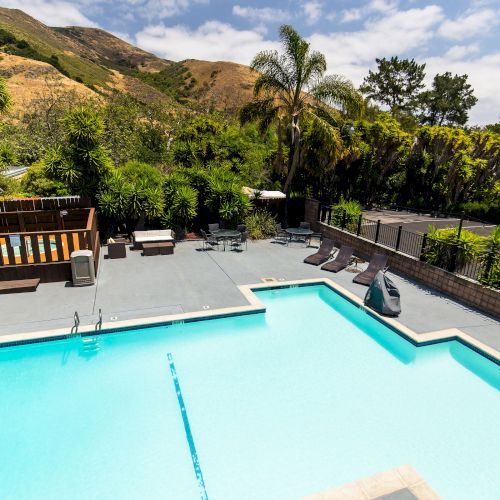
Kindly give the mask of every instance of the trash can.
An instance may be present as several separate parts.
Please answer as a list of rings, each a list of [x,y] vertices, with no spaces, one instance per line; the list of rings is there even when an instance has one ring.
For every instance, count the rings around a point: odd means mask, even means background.
[[[95,282],[95,268],[93,254],[91,250],[79,250],[71,253],[71,263],[73,286],[82,286],[93,285]]]

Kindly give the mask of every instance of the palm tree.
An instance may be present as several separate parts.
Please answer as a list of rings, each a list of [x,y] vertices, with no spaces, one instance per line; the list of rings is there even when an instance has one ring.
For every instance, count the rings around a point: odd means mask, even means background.
[[[325,75],[327,67],[324,55],[316,51],[311,51],[310,46],[291,26],[283,25],[280,29],[280,38],[284,51],[281,55],[278,51],[265,51],[257,53],[251,64],[251,68],[261,73],[255,83],[253,100],[241,109],[240,118],[242,123],[258,119],[261,130],[267,129],[273,122],[277,123],[279,136],[284,127],[289,128],[291,136],[287,175],[284,188],[287,198],[284,218],[287,219],[289,201],[293,179],[301,160],[301,134],[300,121],[302,117],[312,120],[313,125],[337,143],[340,139],[340,132],[337,126],[339,110],[335,110],[330,106],[335,105],[345,111],[358,112],[362,106],[362,98],[351,82],[338,75]]]

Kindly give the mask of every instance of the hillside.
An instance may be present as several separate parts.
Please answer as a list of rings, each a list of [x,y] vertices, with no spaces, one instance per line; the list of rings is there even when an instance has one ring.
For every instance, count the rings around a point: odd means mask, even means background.
[[[15,93],[18,109],[30,102],[30,95],[45,84],[46,77],[41,76],[47,72],[54,73],[46,66],[52,66],[61,76],[62,85],[79,89],[82,84],[98,93],[105,94],[114,89],[130,94],[140,102],[149,103],[160,103],[173,109],[192,103],[203,108],[233,112],[251,98],[255,74],[246,66],[225,62],[210,62],[191,59],[180,62],[169,61],[142,50],[100,29],[77,27],[53,28],[47,26],[19,10],[0,7],[0,51],[9,57],[18,57],[17,63],[8,67],[0,61],[0,70],[7,76],[15,79],[8,83],[9,87],[16,85]],[[24,86],[18,83],[29,79],[30,84]],[[76,85],[68,84],[71,79]],[[23,96],[23,87],[27,95]]]
[[[9,90],[12,96],[14,105],[13,110],[14,114],[22,110],[31,109],[38,99],[45,95],[56,88],[58,93],[74,93],[76,98],[96,98],[97,94],[86,86],[67,77],[62,74],[50,64],[44,62],[32,60],[12,55],[3,55],[0,64],[0,76],[6,77]]]

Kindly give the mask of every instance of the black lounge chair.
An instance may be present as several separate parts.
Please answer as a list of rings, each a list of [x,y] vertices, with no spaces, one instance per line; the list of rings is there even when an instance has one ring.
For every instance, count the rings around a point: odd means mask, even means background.
[[[348,246],[343,245],[340,249],[335,259],[323,265],[320,269],[332,272],[337,272],[343,269],[348,266],[351,260],[353,253],[353,248]]]
[[[317,266],[326,262],[330,259],[331,254],[335,246],[334,241],[330,239],[325,238],[321,244],[317,252],[309,256],[304,259],[304,263],[312,264]]]
[[[384,271],[387,269],[386,264],[387,266],[388,257],[387,255],[375,253],[371,258],[368,266],[366,270],[360,273],[354,277],[353,282],[367,286],[371,284],[377,273],[382,270]]]

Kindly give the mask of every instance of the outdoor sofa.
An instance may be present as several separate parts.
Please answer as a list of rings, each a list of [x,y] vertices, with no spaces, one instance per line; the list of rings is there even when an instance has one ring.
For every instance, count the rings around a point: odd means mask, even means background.
[[[174,236],[174,232],[170,229],[165,229],[163,230],[134,231],[133,236],[133,246],[134,250],[143,250],[143,243],[168,242],[172,242],[175,246]]]

